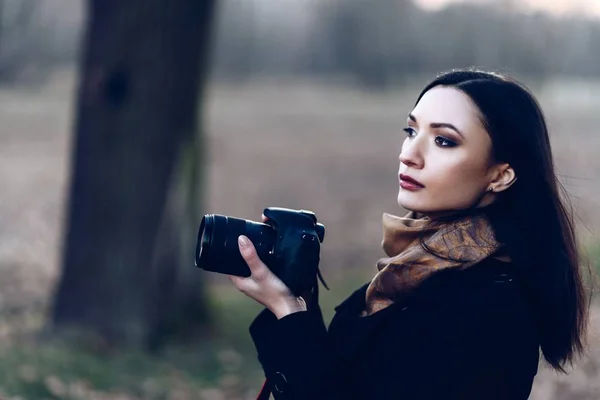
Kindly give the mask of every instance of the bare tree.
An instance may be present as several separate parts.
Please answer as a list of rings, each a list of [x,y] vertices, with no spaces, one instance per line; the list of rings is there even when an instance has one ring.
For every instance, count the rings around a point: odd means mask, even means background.
[[[39,64],[43,63],[46,53],[45,48],[49,42],[47,35],[48,27],[41,22],[39,16],[40,0],[0,0],[0,82],[14,82],[26,76],[30,79],[35,75],[36,79],[45,75]]]
[[[69,206],[66,226],[62,276],[57,289],[52,318],[54,330],[94,333],[109,343],[143,344],[152,349],[159,349],[173,335],[191,336],[208,323],[208,316],[199,273],[193,266],[193,249],[199,215],[200,198],[197,183],[201,181],[202,135],[197,134],[197,121],[207,61],[214,0],[184,0],[174,1],[152,0],[90,0],[78,94]]]

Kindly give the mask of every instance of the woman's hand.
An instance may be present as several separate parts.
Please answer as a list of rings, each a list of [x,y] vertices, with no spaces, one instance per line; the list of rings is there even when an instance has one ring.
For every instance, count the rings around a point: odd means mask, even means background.
[[[260,259],[253,244],[247,237],[242,235],[238,239],[238,244],[241,254],[251,271],[251,276],[247,278],[229,275],[229,278],[240,291],[269,309],[278,319],[295,312],[306,311],[307,307],[302,297],[296,297],[291,291]]]

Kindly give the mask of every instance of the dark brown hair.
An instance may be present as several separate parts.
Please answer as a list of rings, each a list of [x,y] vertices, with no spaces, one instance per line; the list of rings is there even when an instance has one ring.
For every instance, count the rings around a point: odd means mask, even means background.
[[[426,86],[419,96],[417,103],[426,92],[436,86],[446,86],[455,88],[467,94],[479,110],[481,122],[491,137],[494,161],[508,163],[515,171],[517,180],[510,188],[498,194],[490,220],[499,240],[504,243],[516,266],[535,317],[542,351],[547,362],[558,371],[565,372],[564,366],[571,363],[583,352],[586,332],[590,297],[586,293],[574,223],[574,214],[566,192],[556,176],[547,126],[540,106],[528,89],[516,80],[496,73],[468,69],[451,71],[440,75]]]

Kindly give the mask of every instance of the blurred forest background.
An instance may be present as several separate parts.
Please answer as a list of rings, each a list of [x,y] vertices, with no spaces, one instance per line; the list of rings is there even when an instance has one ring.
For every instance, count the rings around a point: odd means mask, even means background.
[[[401,0],[176,0],[0,0],[0,247],[0,399],[254,399],[263,377],[246,328],[261,307],[235,290],[227,279],[195,268],[192,260],[196,229],[203,213],[216,213],[257,220],[267,206],[311,209],[327,227],[320,268],[332,291],[322,291],[321,303],[328,321],[336,304],[373,276],[380,252],[382,212],[401,213],[396,204],[398,155],[405,118],[421,88],[438,72],[457,67],[476,66],[515,75],[531,88],[547,113],[557,169],[578,213],[583,248],[595,269],[600,271],[600,135],[600,6],[593,0],[571,2],[571,12],[553,13],[552,2],[537,1],[537,8],[512,0],[448,2],[432,9],[433,2]],[[600,399],[600,325],[598,305],[594,302],[589,353],[568,376],[558,376],[541,364],[531,399]]]

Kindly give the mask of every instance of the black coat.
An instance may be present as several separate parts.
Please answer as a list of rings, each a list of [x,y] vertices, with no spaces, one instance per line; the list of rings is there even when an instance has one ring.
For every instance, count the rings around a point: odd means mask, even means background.
[[[357,316],[364,307],[366,284],[339,305],[327,331],[319,309],[291,314],[279,320],[268,310],[263,310],[250,326],[250,333],[255,343],[260,361],[275,399],[314,400],[322,399],[375,400],[398,399],[410,400],[421,399],[528,399],[537,370],[540,352],[534,322],[521,285],[509,263],[489,259],[466,270],[445,272],[431,279],[406,301],[394,304],[368,317]]]

